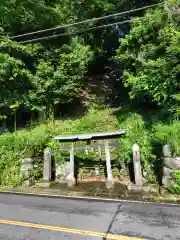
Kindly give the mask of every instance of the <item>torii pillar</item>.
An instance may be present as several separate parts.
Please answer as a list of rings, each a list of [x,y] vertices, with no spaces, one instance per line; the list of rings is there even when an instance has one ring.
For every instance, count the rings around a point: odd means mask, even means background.
[[[106,138],[104,141],[105,154],[106,158],[106,164],[107,174],[106,187],[109,188],[113,188],[114,184],[114,180],[112,174],[111,164],[110,153],[108,141]]]

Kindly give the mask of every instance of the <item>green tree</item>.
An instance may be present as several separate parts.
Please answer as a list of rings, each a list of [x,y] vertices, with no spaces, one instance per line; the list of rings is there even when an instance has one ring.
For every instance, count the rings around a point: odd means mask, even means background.
[[[28,95],[28,91],[31,85],[30,81],[32,77],[31,73],[27,68],[24,62],[23,62],[19,59],[13,57],[8,53],[0,53],[0,85],[1,89],[0,100],[0,108],[1,118],[7,118],[9,114],[10,116],[12,113],[15,117],[14,126],[16,130],[16,111],[26,100]],[[1,46],[4,46],[7,51],[7,52],[11,52],[10,50],[10,46],[7,47],[6,44],[1,43]]]
[[[52,26],[59,23],[60,20],[55,10],[48,6],[46,6],[46,4],[44,0],[34,0],[30,1],[24,0],[1,0],[0,3],[0,26],[4,28],[5,32],[11,35],[13,35],[26,32],[44,28],[50,26]]]
[[[127,36],[120,41],[120,46],[117,52],[116,58],[124,67],[123,79],[125,86],[129,88],[130,97],[138,99],[147,98],[157,103],[161,106],[166,107],[177,113],[179,112],[179,94],[180,84],[179,80],[180,66],[180,49],[179,45],[180,37],[180,29],[170,17],[166,8],[161,10],[159,9],[148,12],[143,19],[134,19],[131,30]]]
[[[21,0],[2,0],[0,3],[0,25],[3,29],[0,32],[1,40],[4,39],[4,43],[1,42],[0,52],[2,66],[0,66],[2,93],[0,97],[0,106],[1,118],[9,117],[12,113],[16,117],[16,110],[23,107],[30,112],[37,110],[39,111],[52,110],[57,103],[64,103],[72,100],[79,92],[84,83],[83,77],[87,69],[89,76],[99,73],[106,74],[113,81],[113,75],[117,79],[114,73],[116,71],[114,66],[110,60],[118,45],[119,34],[118,31],[118,26],[90,31],[78,36],[75,43],[72,36],[62,37],[50,40],[42,41],[38,44],[33,44],[23,45],[10,41],[6,41],[8,36],[29,32],[50,27],[74,22],[94,17],[97,17],[147,5],[158,2],[160,0],[138,1],[122,0],[118,2],[114,0],[108,0],[104,1],[100,0],[81,1],[43,0],[38,1],[36,0],[31,1]],[[107,20],[103,20],[89,24],[83,24],[74,28],[65,29],[23,37],[16,38],[15,41],[24,40],[64,32],[76,30],[80,28],[87,28],[93,26],[110,23],[124,18],[112,18]],[[122,25],[122,31],[128,31],[126,25],[124,30]],[[91,68],[87,66],[91,59]],[[92,60],[92,52],[95,54]],[[68,47],[63,47],[65,43]],[[138,15],[142,15],[141,11]]]
[[[78,95],[83,84],[83,77],[87,69],[88,63],[92,57],[92,53],[89,47],[81,45],[75,42],[75,43],[69,46],[63,46],[63,48],[55,50],[56,58],[49,60],[40,59],[36,68],[36,72],[32,82],[33,90],[29,92],[29,102],[33,105],[34,109],[46,111],[46,112],[51,120],[54,120],[54,109],[57,104],[61,103],[66,103],[72,101],[73,97],[78,96]]]

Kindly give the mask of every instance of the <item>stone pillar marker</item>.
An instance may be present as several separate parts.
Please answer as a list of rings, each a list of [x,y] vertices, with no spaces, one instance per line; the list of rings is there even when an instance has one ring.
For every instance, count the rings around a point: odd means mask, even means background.
[[[111,164],[110,153],[109,149],[108,140],[104,140],[105,153],[106,159],[107,176],[106,187],[108,188],[112,188],[114,184],[114,180],[112,174]]]
[[[134,144],[132,149],[133,151],[133,161],[134,169],[135,183],[136,185],[141,186],[143,185],[143,181],[142,172],[141,166],[140,151],[139,146],[136,144]]]
[[[52,153],[50,148],[46,148],[44,151],[44,162],[43,177],[43,181],[44,179],[43,184],[45,186],[49,186],[50,184],[51,179],[52,175]]]
[[[68,187],[72,187],[74,186],[76,182],[74,174],[74,146],[72,142],[72,145],[70,149],[70,167],[69,176],[68,174],[67,179]]]

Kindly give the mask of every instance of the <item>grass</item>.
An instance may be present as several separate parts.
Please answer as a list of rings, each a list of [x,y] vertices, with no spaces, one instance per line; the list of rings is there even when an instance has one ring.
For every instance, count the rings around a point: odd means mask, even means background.
[[[113,114],[115,109],[103,109],[105,110],[90,109],[87,115],[75,120],[65,120],[57,121],[53,124],[49,123],[45,124],[41,124],[31,129],[22,130],[15,133],[8,133],[0,135],[0,186],[17,186],[22,184],[24,180],[20,174],[20,160],[24,157],[30,157],[42,159],[43,157],[43,152],[46,147],[51,147],[57,163],[69,158],[69,153],[61,152],[59,150],[59,143],[52,139],[58,135],[92,132],[97,132],[117,130],[122,129],[126,129],[127,133],[125,138],[121,139],[121,147],[111,153],[119,161],[132,162],[132,144],[137,143],[140,147],[143,170],[146,174],[149,182],[157,183],[157,178],[158,170],[161,166],[157,164],[157,155],[161,156],[162,145],[169,142],[173,147],[175,155],[180,155],[180,122],[176,121],[169,124],[158,121],[147,121],[141,114],[130,111],[125,114],[122,108],[118,114]],[[179,170],[173,177],[175,184],[176,192],[179,191]],[[81,157],[88,157],[86,156],[81,153]]]
[[[62,161],[69,156],[65,153],[61,153],[59,150],[59,143],[52,139],[58,135],[68,134],[72,134],[88,132],[107,131],[115,130],[116,124],[116,120],[115,116],[110,116],[110,109],[100,111],[96,110],[90,110],[87,115],[76,120],[72,120],[56,121],[53,125],[52,123],[46,124],[42,124],[32,129],[18,131],[14,133],[8,133],[0,135],[0,186],[14,186],[21,185],[23,180],[20,174],[20,160],[24,157],[42,158],[44,149],[49,146],[53,149],[53,152],[57,162]]]

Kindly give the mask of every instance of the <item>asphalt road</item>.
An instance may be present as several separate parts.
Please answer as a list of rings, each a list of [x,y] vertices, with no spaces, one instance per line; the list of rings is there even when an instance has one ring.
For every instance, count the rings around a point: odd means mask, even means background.
[[[7,195],[0,193],[0,239],[7,240],[17,239],[18,240],[43,240],[47,239],[58,240],[104,240],[108,239],[121,240],[127,240],[140,239],[164,240],[171,239],[171,240],[180,239],[180,207],[174,206],[152,204],[127,202],[118,202],[114,203],[110,202],[105,202],[89,201],[65,199],[14,195]]]

